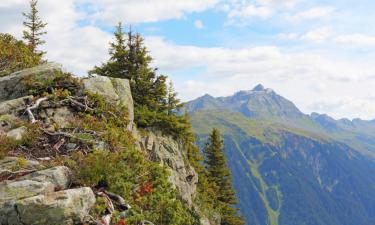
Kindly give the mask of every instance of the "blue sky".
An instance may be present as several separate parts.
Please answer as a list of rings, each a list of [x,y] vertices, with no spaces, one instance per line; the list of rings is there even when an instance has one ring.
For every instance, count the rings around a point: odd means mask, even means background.
[[[189,100],[208,93],[214,96],[225,96],[240,90],[247,90],[261,83],[291,100],[305,113],[317,112],[326,113],[336,118],[340,117],[371,119],[375,119],[375,93],[372,89],[375,85],[375,20],[374,16],[375,2],[368,0],[333,0],[329,1],[297,0],[186,0],[182,1],[168,0],[66,0],[62,2],[39,0],[39,7],[42,18],[49,23],[46,39],[47,43],[43,48],[48,51],[47,59],[63,63],[66,69],[80,76],[85,75],[87,70],[107,59],[108,42],[112,39],[113,26],[119,21],[128,24],[132,24],[134,29],[143,35],[154,59],[154,65],[159,67],[161,72],[170,76],[183,100]],[[21,38],[22,24],[21,12],[27,10],[28,0],[1,0],[0,5],[0,32],[7,32]]]

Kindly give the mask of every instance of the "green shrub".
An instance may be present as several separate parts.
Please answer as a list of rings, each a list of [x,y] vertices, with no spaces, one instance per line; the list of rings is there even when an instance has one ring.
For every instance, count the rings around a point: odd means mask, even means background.
[[[145,160],[141,152],[133,148],[129,148],[120,152],[96,151],[86,156],[79,154],[74,155],[75,166],[73,166],[76,175],[75,180],[78,184],[88,186],[104,186],[110,191],[120,195],[129,202],[132,207],[132,211],[127,221],[131,224],[136,224],[144,219],[152,221],[156,224],[197,224],[196,219],[183,203],[177,197],[177,193],[172,187],[168,180],[168,172],[161,166],[157,163]],[[99,204],[94,211],[99,214],[103,209]]]
[[[38,139],[41,134],[41,132],[38,125],[36,124],[30,124],[20,123],[18,127],[24,125],[26,125],[27,129],[25,133],[23,135],[21,140],[16,140],[13,138],[9,137],[4,134],[0,136],[0,158],[7,156],[9,152],[14,150],[21,145],[27,147],[34,145],[38,140]]]
[[[29,76],[25,77],[22,81],[29,93],[30,94],[35,96],[38,95],[43,95],[47,92],[48,88],[52,88],[59,93],[56,94],[67,95],[77,95],[82,89],[82,85],[80,80],[76,78],[71,74],[60,71],[55,71],[54,76]]]
[[[40,56],[34,54],[30,48],[23,42],[16,39],[16,38],[9,34],[0,33],[0,77],[4,76],[16,71],[35,66],[41,63],[41,59]]]
[[[0,159],[4,158],[8,153],[9,152],[15,149],[19,145],[19,141],[16,141],[15,139],[8,137],[4,135],[0,135]]]

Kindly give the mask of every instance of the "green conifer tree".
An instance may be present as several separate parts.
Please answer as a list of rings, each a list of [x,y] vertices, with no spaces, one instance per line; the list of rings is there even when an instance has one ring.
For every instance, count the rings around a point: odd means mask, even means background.
[[[111,58],[107,62],[95,67],[88,73],[104,76],[129,79],[134,102],[135,120],[138,126],[143,128],[152,127],[157,128],[166,133],[176,136],[183,136],[182,133],[187,132],[189,128],[186,124],[188,123],[184,116],[180,116],[173,113],[182,107],[173,88],[168,89],[167,80],[167,76],[157,74],[157,68],[151,67],[152,58],[148,50],[145,45],[143,37],[137,33],[133,33],[131,26],[126,34],[123,32],[121,23],[119,23],[114,34],[115,36],[115,42],[111,43],[109,53]]]
[[[128,73],[129,67],[128,58],[129,52],[126,48],[127,42],[126,44],[125,34],[123,31],[122,23],[119,22],[114,33],[115,38],[114,42],[111,42],[109,52],[110,57],[109,61],[103,64],[99,67],[95,66],[93,70],[89,71],[90,75],[96,74],[102,76],[106,76],[118,78],[122,78],[129,79],[131,78],[129,72]]]
[[[177,98],[178,93],[174,90],[173,82],[171,80],[168,87],[167,104],[167,113],[168,115],[172,115],[176,110],[180,110],[183,106],[183,105],[180,100],[180,99]]]
[[[220,133],[218,129],[213,129],[206,144],[204,151],[206,155],[206,161],[205,159],[206,168],[208,175],[208,179],[211,184],[216,191],[216,198],[219,210],[220,210],[222,218],[221,225],[240,225],[244,224],[243,218],[238,215],[238,209],[234,208],[234,204],[237,204],[237,201],[234,189],[233,190],[232,182],[231,173],[228,167],[225,155],[223,151],[224,143],[221,137]]]
[[[42,56],[46,53],[42,51],[38,51],[37,48],[41,45],[45,43],[45,41],[41,39],[41,36],[47,33],[48,32],[43,31],[47,24],[42,21],[38,14],[39,12],[37,8],[38,1],[36,0],[31,0],[30,3],[30,12],[28,13],[23,13],[24,18],[25,16],[25,20],[23,23],[26,29],[23,32],[23,37],[27,42],[32,52],[37,55]]]

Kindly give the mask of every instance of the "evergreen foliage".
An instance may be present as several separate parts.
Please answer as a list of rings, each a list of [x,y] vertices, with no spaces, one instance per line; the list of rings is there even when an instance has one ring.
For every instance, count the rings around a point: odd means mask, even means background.
[[[88,93],[90,104],[96,110],[89,114],[81,114],[76,121],[72,121],[76,127],[86,130],[93,130],[102,134],[101,138],[107,145],[109,151],[103,151],[95,150],[92,154],[85,155],[78,153],[73,156],[71,160],[66,160],[66,165],[75,170],[75,181],[78,185],[89,186],[97,188],[103,187],[107,190],[120,195],[129,202],[132,208],[130,213],[126,220],[128,224],[140,224],[141,221],[146,220],[152,221],[156,224],[184,225],[195,225],[199,224],[198,218],[178,197],[177,191],[173,188],[168,180],[169,175],[168,171],[156,162],[146,160],[144,156],[135,146],[131,133],[126,129],[127,119],[126,110],[112,107],[102,96]],[[100,217],[101,209],[100,198],[92,213],[93,217]],[[114,216],[114,224],[118,217]]]
[[[233,208],[233,205],[237,204],[236,196],[232,184],[232,179],[230,169],[228,168],[225,155],[223,151],[224,143],[221,137],[220,133],[218,129],[213,129],[205,146],[204,150],[206,157],[205,163],[208,176],[208,180],[216,194],[215,196],[222,218],[221,225],[237,225],[244,224],[243,218],[238,215],[238,209]]]
[[[184,116],[175,115],[182,106],[172,85],[167,86],[167,76],[157,74],[157,68],[151,67],[152,58],[145,46],[143,37],[137,33],[136,34],[130,29],[126,34],[123,30],[122,24],[120,22],[116,27],[114,34],[115,40],[110,45],[109,54],[111,59],[100,66],[96,66],[88,73],[91,75],[98,75],[119,78],[129,79],[135,108],[135,121],[139,128],[155,128],[160,130],[167,134],[173,135],[177,137],[182,137],[188,132],[187,127],[188,119]]]
[[[26,13],[22,13],[26,20],[23,23],[24,27],[25,25],[25,29],[23,32],[23,37],[28,43],[28,45],[31,50],[34,54],[39,56],[41,57],[46,53],[42,51],[38,51],[37,48],[41,45],[45,43],[45,41],[41,39],[41,36],[47,33],[48,32],[43,31],[47,24],[42,21],[38,14],[39,12],[37,8],[38,1],[36,0],[30,0],[30,12]]]
[[[41,60],[40,56],[34,54],[26,44],[22,41],[18,40],[10,34],[6,34],[0,33],[0,77],[11,73],[16,71],[35,66],[39,64]]]
[[[177,92],[174,90],[173,83],[171,80],[168,87],[167,104],[167,111],[168,115],[171,115],[175,113],[175,110],[179,111],[183,106],[183,103],[181,103],[181,100],[177,98]]]

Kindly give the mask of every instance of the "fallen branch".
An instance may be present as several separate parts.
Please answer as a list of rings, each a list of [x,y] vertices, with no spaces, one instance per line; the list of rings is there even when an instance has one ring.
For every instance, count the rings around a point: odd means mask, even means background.
[[[103,225],[110,225],[113,213],[115,209],[112,201],[110,197],[104,192],[98,192],[97,195],[104,198],[105,202],[106,202],[107,208],[108,213],[104,215],[101,217],[101,221]]]
[[[32,112],[32,110],[37,109],[42,102],[48,100],[48,97],[44,97],[39,99],[35,102],[35,104],[26,108],[26,112],[28,113],[29,119],[31,122],[32,123],[38,122],[37,121],[34,116]]]
[[[114,193],[110,192],[104,190],[103,192],[111,199],[116,207],[119,211],[125,211],[131,208],[131,206],[127,204],[123,198],[121,196]]]
[[[44,129],[41,129],[42,131],[48,135],[53,136],[63,136],[69,138],[75,139],[83,142],[94,144],[97,142],[94,141],[81,138],[78,137],[69,133],[63,132],[50,132]]]
[[[94,110],[87,105],[87,99],[85,98],[82,99],[85,101],[85,104],[82,103],[70,97],[70,98],[67,99],[72,103],[70,104],[72,104],[77,106],[83,110],[84,112],[89,111],[89,112],[93,112]]]

